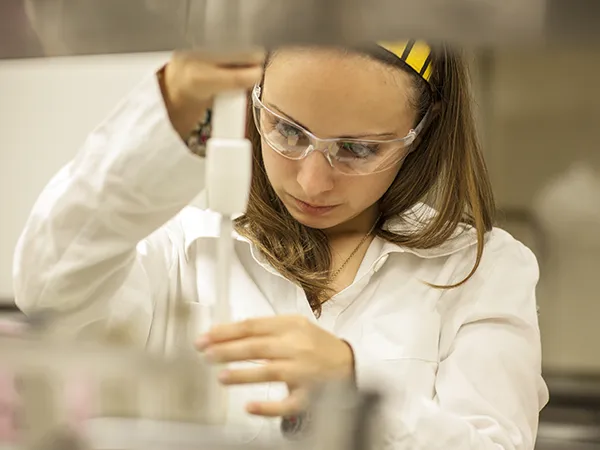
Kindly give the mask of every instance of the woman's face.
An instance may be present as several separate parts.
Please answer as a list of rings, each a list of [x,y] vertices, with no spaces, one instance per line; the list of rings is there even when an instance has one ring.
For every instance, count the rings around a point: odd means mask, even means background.
[[[360,55],[326,49],[287,49],[277,52],[266,71],[262,99],[267,108],[279,113],[322,139],[359,136],[366,140],[385,140],[405,137],[413,126],[415,114],[410,105],[410,77],[403,72]],[[400,168],[401,162],[383,172],[365,175],[348,175],[335,170],[322,152],[315,151],[303,160],[290,160],[277,153],[262,139],[262,153],[268,178],[278,196],[295,219],[308,227],[321,229],[358,230],[368,229],[378,214],[377,203],[393,182]]]

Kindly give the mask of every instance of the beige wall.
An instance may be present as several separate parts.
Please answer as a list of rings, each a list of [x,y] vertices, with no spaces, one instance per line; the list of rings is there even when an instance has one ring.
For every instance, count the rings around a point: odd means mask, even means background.
[[[507,210],[506,226],[533,247],[540,259],[542,275],[539,291],[540,319],[542,327],[546,368],[553,370],[575,372],[600,372],[600,282],[600,87],[599,82],[600,54],[598,50],[553,49],[540,52],[513,50],[495,54],[491,88],[491,110],[487,111],[489,127],[486,131],[488,160],[500,206]],[[511,214],[515,208],[533,212],[540,228],[536,229],[527,222],[516,223]]]

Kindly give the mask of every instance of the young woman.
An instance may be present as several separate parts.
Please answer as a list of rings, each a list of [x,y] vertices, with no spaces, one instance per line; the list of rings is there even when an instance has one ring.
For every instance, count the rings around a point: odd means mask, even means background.
[[[461,57],[446,48],[432,49],[424,42],[397,43],[358,48],[284,48],[270,54],[221,59],[199,54],[175,54],[163,70],[144,82],[90,135],[81,152],[48,185],[37,202],[18,245],[15,264],[16,300],[26,314],[48,308],[59,312],[56,327],[65,333],[99,337],[115,336],[152,351],[168,351],[176,334],[171,306],[180,301],[201,307],[214,301],[214,270],[218,218],[211,212],[187,206],[203,188],[203,137],[209,134],[211,98],[224,90],[247,87],[252,93],[252,116],[248,128],[255,154],[251,197],[246,214],[237,219],[231,300],[235,323],[218,326],[196,339],[196,347],[217,362],[263,361],[223,371],[221,382],[237,392],[230,396],[231,421],[244,422],[252,437],[279,434],[279,417],[297,414],[303,409],[307,389],[317,380],[353,377],[359,387],[373,380],[371,371],[390,382],[384,441],[393,449],[533,449],[539,414],[548,397],[541,375],[541,352],[535,295],[539,269],[532,253],[504,231],[494,228],[494,200],[475,131],[467,71]]]

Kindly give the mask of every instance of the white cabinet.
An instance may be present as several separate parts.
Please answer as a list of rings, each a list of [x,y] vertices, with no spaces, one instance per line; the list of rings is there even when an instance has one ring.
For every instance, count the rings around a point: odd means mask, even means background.
[[[0,298],[12,298],[12,257],[15,244],[35,200],[44,186],[58,169],[73,157],[87,135],[109,112],[128,91],[145,76],[149,75],[167,60],[168,55],[161,54],[127,55],[63,58],[0,62]]]

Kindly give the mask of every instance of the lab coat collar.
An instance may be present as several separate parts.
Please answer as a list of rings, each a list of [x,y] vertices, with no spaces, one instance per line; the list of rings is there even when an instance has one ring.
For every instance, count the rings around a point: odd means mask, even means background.
[[[393,253],[409,253],[421,258],[430,259],[449,256],[476,244],[477,240],[476,230],[472,227],[462,223],[454,232],[450,239],[437,247],[426,249],[413,248],[388,242],[384,244],[381,256]],[[190,257],[190,249],[198,240],[208,238],[217,238],[219,234],[220,215],[213,212],[190,207],[182,211],[185,235],[185,244],[186,258]],[[436,213],[434,209],[424,204],[420,203],[401,217],[395,217],[385,222],[383,229],[396,233],[404,233],[417,231],[426,225],[427,221],[431,219]],[[248,239],[233,231],[232,238],[237,241],[244,242],[250,245],[253,257],[262,265],[267,265],[264,259]]]
[[[430,259],[449,256],[460,251],[477,244],[477,232],[474,228],[466,224],[460,224],[454,231],[450,238],[440,245],[432,248],[424,249],[398,245],[390,242],[386,242],[381,253],[386,254],[396,252],[403,252],[410,253],[421,258]],[[423,203],[419,203],[401,216],[395,217],[387,221],[383,226],[384,230],[397,234],[408,234],[416,232],[426,227],[430,220],[434,218],[437,213],[435,209]]]

